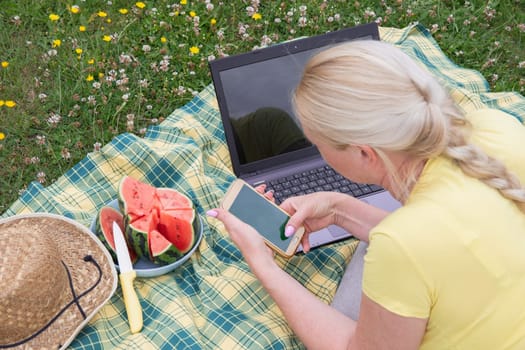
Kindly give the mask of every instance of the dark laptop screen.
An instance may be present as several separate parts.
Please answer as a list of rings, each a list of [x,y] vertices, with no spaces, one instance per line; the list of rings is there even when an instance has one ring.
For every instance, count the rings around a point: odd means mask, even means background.
[[[225,135],[230,148],[232,162],[236,175],[240,176],[243,172],[256,172],[258,168],[272,166],[272,163],[279,164],[298,157],[316,155],[317,151],[305,138],[292,108],[291,99],[292,94],[301,77],[305,63],[315,53],[337,43],[355,39],[379,39],[378,29],[375,22],[317,36],[300,39],[238,55],[223,58],[209,63],[225,131]]]
[[[244,164],[274,156],[302,148],[312,146],[305,139],[292,109],[291,98],[293,90],[298,83],[300,79],[304,65],[308,59],[316,50],[312,49],[305,51],[257,62],[219,72],[224,92],[224,97],[235,136],[240,163]]]

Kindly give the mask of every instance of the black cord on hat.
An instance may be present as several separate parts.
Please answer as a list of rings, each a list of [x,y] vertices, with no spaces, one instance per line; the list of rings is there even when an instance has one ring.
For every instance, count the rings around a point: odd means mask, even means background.
[[[77,306],[84,319],[87,317],[85,313],[80,304],[79,299],[81,298],[93,290],[100,282],[102,278],[102,270],[100,266],[96,260],[90,255],[87,255],[82,259],[86,262],[92,262],[97,269],[99,274],[96,282],[89,288],[82,293],[77,297],[75,292],[72,279],[70,274],[69,269],[65,263],[61,260],[62,263],[67,273],[70,287],[74,299],[64,306],[49,322],[36,332],[30,336],[20,341],[14,343],[8,344],[0,344],[0,349],[8,348],[18,346],[23,344],[37,337],[53,324],[69,307],[75,303]]]

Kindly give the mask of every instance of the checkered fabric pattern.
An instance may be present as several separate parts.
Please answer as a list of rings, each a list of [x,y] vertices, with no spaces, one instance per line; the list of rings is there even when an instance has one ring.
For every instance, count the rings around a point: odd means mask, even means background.
[[[118,181],[126,174],[159,187],[171,187],[186,193],[193,201],[204,222],[204,236],[197,254],[175,271],[159,277],[137,279],[135,283],[143,310],[144,328],[139,334],[130,335],[121,290],[117,291],[110,301],[82,331],[71,345],[72,349],[298,349],[305,348],[289,328],[280,311],[251,273],[239,252],[229,239],[223,227],[214,220],[208,221],[204,214],[206,210],[216,207],[229,184],[234,179],[221,125],[213,88],[211,84],[186,105],[176,110],[160,125],[150,127],[143,138],[130,134],[120,134],[98,152],[91,153],[46,189],[37,183],[32,183],[27,190],[2,216],[9,216],[21,213],[41,211],[62,214],[89,226],[100,207],[116,198]],[[464,110],[486,107],[501,109],[522,121],[525,117],[525,98],[517,93],[491,93],[488,84],[479,72],[458,67],[445,56],[427,30],[419,24],[402,29],[380,28],[381,39],[400,47],[439,78],[450,89],[455,99]],[[282,267],[320,299],[328,303],[332,300],[339,281],[357,245],[355,239],[314,250],[306,255],[298,255],[288,261],[278,260]]]

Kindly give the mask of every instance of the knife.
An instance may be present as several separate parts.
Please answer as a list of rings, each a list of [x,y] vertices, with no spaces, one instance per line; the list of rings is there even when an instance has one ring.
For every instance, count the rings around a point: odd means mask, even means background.
[[[113,222],[113,234],[120,274],[119,278],[121,284],[126,311],[130,327],[131,333],[137,333],[142,329],[143,323],[142,309],[133,285],[133,282],[136,277],[136,273],[133,269],[127,245],[122,232],[119,226],[116,222]]]

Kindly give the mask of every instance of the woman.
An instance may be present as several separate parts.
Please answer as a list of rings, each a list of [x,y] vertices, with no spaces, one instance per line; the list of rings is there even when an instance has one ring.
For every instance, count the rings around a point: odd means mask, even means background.
[[[223,210],[213,209],[208,214],[221,220],[253,271],[283,312],[291,327],[308,348],[349,349],[525,349],[525,188],[525,128],[511,116],[495,110],[473,111],[464,115],[458,110],[444,88],[427,72],[394,46],[377,41],[357,41],[340,45],[319,53],[309,61],[294,96],[294,104],[306,136],[319,150],[327,162],[342,175],[356,182],[373,183],[388,189],[404,206],[390,214],[340,193],[317,193],[287,200],[281,206],[292,215],[287,228],[289,234],[302,224],[311,232],[331,224],[342,226],[369,245],[365,258],[359,320],[354,321],[316,298],[276,265],[271,254],[255,231]],[[308,251],[307,237],[302,243]]]

